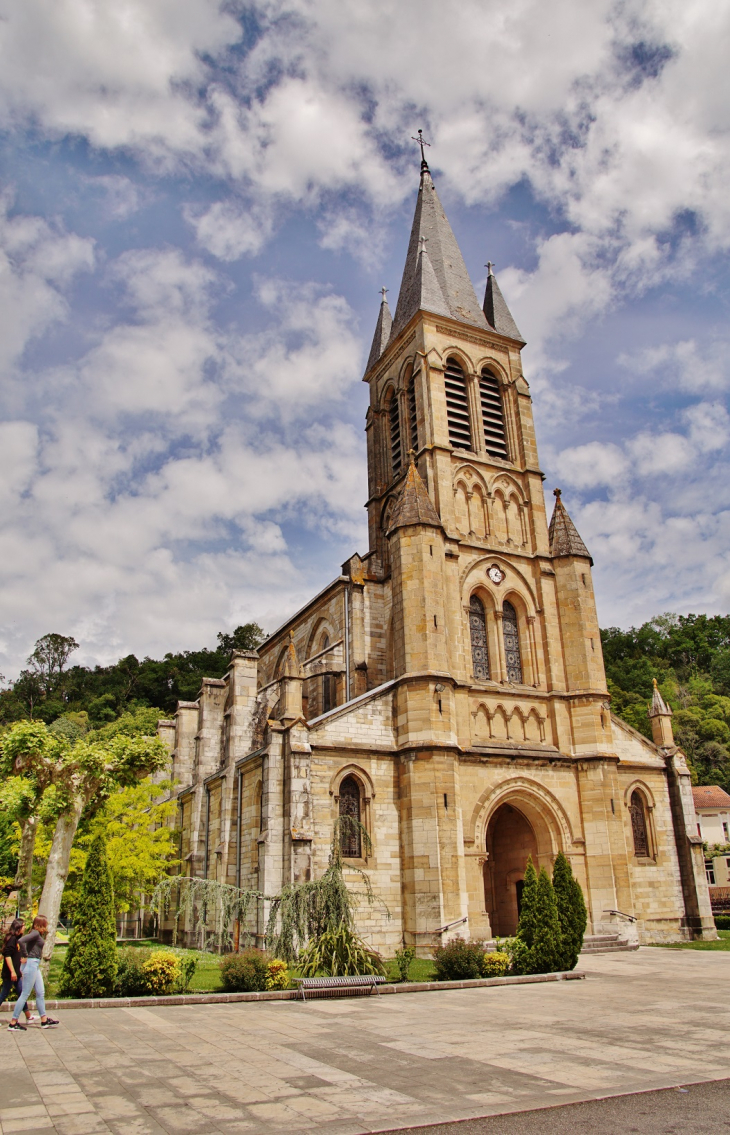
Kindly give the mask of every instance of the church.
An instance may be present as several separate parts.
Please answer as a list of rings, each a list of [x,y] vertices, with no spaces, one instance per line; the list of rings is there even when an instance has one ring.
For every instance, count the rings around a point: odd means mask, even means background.
[[[353,890],[362,889],[356,867],[368,873],[379,904],[358,906],[358,929],[368,943],[389,957],[404,943],[424,954],[453,935],[486,940],[515,933],[526,858],[549,869],[562,849],[584,891],[590,933],[646,943],[716,937],[687,763],[673,741],[671,715],[656,686],[650,711],[653,743],[611,714],[591,574],[593,561],[557,490],[549,524],[528,387],[521,365],[522,338],[490,267],[481,307],[424,158],[415,213],[395,314],[383,296],[364,377],[370,393],[367,423],[369,548],[348,558],[335,578],[253,652],[233,652],[225,678],[204,680],[197,702],[179,702],[174,720],[159,722],[159,733],[170,748],[179,810],[182,872],[275,896],[285,885],[317,878],[325,871],[338,815],[359,818],[369,841],[346,826],[339,838]]]

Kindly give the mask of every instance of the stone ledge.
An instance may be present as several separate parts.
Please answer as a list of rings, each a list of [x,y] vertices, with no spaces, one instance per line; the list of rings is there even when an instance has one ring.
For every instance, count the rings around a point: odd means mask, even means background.
[[[231,1003],[252,1001],[295,1000],[301,1003],[301,997],[298,990],[274,990],[262,992],[236,993],[213,993],[125,998],[117,998],[46,1000],[46,1008],[50,1010],[81,1009],[97,1009]],[[474,988],[504,985],[529,984],[567,980],[585,980],[587,974],[577,971],[534,975],[521,975],[442,982],[411,982],[378,986],[376,995]],[[0,1012],[9,1012],[13,1005],[5,1001],[0,1007]],[[313,998],[310,991],[308,998]]]

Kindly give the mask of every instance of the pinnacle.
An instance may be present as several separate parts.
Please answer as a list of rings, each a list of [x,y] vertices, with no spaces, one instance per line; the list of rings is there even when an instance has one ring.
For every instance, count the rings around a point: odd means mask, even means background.
[[[385,293],[387,289],[383,288],[381,292],[382,300],[365,372],[366,373],[375,365],[385,349],[390,337],[393,321]]]
[[[300,664],[293,636],[293,630],[289,631],[289,641],[281,672],[281,677],[295,677],[300,678],[304,675]]]
[[[525,342],[519,330],[503,297],[490,263],[488,267],[488,274],[483,309],[488,323],[498,333],[524,344]]]
[[[659,690],[656,677],[653,680],[653,688],[652,701],[647,712],[650,718],[661,716],[672,716],[672,710],[665,702]]]
[[[394,509],[388,534],[399,528],[412,525],[418,525],[441,528],[442,524],[416,466],[414,451],[409,451],[410,463],[402,491]]]
[[[588,558],[593,565],[593,560],[562,502],[560,489],[554,489],[556,500],[554,511],[549,526],[549,536],[550,552],[553,557],[574,556]]]

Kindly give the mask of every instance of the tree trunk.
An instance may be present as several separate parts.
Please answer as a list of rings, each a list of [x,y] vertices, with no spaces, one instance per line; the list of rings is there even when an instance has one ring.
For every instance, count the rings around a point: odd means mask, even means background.
[[[51,956],[54,948],[63,892],[69,871],[71,850],[85,802],[82,798],[77,798],[70,809],[59,817],[54,832],[52,845],[47,865],[44,885],[38,911],[48,919],[48,927],[41,966],[43,974],[47,976]]]
[[[32,877],[34,850],[38,824],[38,819],[37,815],[31,815],[23,822],[22,829],[17,871],[16,872],[15,883],[20,891],[18,906],[19,917],[24,917],[25,912],[32,912]]]

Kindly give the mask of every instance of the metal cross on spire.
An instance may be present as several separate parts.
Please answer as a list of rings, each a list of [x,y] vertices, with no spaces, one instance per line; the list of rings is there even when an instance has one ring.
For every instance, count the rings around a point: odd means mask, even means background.
[[[385,287],[386,286],[382,286],[380,290],[381,298],[382,296],[381,302],[383,303],[387,302],[386,299],[387,292],[390,290]]]
[[[418,132],[418,137],[412,136],[412,140],[419,144],[421,152],[421,171],[427,170],[429,169],[427,161],[426,162],[424,147],[432,145],[423,138],[423,131],[419,127]]]
[[[488,276],[493,276],[494,274],[493,269],[496,265],[492,262],[488,261],[485,266],[487,267],[488,271]]]

